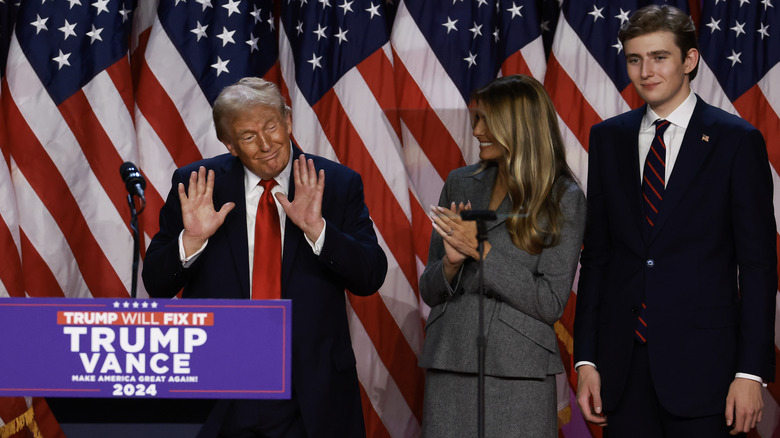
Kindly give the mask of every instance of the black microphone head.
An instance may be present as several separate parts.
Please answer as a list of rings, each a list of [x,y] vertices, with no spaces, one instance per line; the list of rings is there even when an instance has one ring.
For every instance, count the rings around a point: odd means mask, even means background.
[[[120,167],[119,171],[128,191],[132,193],[135,191],[135,186],[139,185],[142,190],[146,188],[146,183],[145,179],[141,174],[137,167],[131,162],[124,162]]]
[[[465,221],[488,220],[496,220],[497,218],[496,212],[491,210],[463,210],[460,214],[461,218]]]

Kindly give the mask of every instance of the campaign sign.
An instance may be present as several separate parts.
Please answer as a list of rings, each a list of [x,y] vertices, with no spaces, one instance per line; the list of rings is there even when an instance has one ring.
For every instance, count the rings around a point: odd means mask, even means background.
[[[133,299],[0,298],[0,340],[4,353],[0,355],[0,396],[179,398],[247,398],[290,399],[291,322],[291,302],[287,300],[259,301],[177,299],[171,300]]]

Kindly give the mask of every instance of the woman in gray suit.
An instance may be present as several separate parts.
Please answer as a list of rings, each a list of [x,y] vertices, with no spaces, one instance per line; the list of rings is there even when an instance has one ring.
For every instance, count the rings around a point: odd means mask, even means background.
[[[527,75],[501,77],[473,93],[473,134],[480,143],[480,163],[454,170],[447,178],[437,207],[432,207],[430,215],[434,225],[427,265],[419,282],[423,300],[431,307],[420,365],[426,369],[423,429],[424,437],[477,437],[477,404],[478,262],[476,222],[460,220],[459,212],[470,209],[495,210],[499,219],[487,222],[487,241],[484,246],[485,301],[484,306],[486,342],[485,363],[485,437],[557,437],[555,374],[564,372],[553,326],[563,312],[571,290],[584,231],[586,200],[565,160],[565,151],[553,104],[540,83]]]

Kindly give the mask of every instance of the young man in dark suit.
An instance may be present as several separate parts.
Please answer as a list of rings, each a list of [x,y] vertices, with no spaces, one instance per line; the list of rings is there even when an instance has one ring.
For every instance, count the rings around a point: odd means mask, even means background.
[[[762,384],[774,378],[774,319],[777,284],[776,233],[773,205],[773,187],[764,140],[760,132],[743,120],[709,105],[691,91],[690,82],[696,74],[699,58],[695,29],[691,18],[673,7],[654,5],[638,10],[618,33],[626,58],[629,78],[647,105],[593,126],[589,146],[588,220],[582,256],[574,332],[579,405],[587,421],[607,426],[608,437],[717,437],[749,432],[762,417]]]
[[[291,378],[292,400],[246,400],[218,403],[205,429],[218,428],[220,437],[365,437],[365,431],[354,355],[349,335],[344,290],[366,297],[381,287],[387,270],[387,258],[378,243],[364,198],[361,178],[355,171],[323,158],[304,155],[290,139],[292,123],[290,109],[273,83],[256,78],[245,78],[222,91],[214,103],[214,120],[218,137],[230,152],[180,168],[174,173],[171,192],[160,214],[160,229],[147,250],[143,273],[145,287],[152,297],[173,297],[183,288],[183,298],[290,299],[293,305]],[[276,229],[276,238],[264,237],[270,229]],[[247,342],[252,342],[252,333],[245,333]]]

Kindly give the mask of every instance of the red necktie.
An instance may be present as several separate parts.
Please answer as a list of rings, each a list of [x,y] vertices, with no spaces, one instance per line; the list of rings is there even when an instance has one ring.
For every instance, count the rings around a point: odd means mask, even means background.
[[[647,226],[652,229],[662,201],[665,188],[665,170],[666,148],[663,138],[663,134],[670,124],[670,121],[660,119],[655,122],[656,128],[655,134],[645,162],[643,174],[642,188]]]
[[[278,211],[271,190],[277,184],[275,180],[262,180],[257,184],[264,188],[258,204],[255,227],[254,253],[252,275],[252,299],[281,299],[281,235]]]
[[[665,171],[666,147],[663,137],[665,131],[670,125],[670,121],[660,119],[655,121],[656,129],[644,166],[642,186],[646,224],[648,229],[652,230],[662,202],[665,189]],[[647,322],[646,317],[646,306],[643,300],[637,311],[637,324],[635,332],[636,339],[641,343],[646,343]]]

